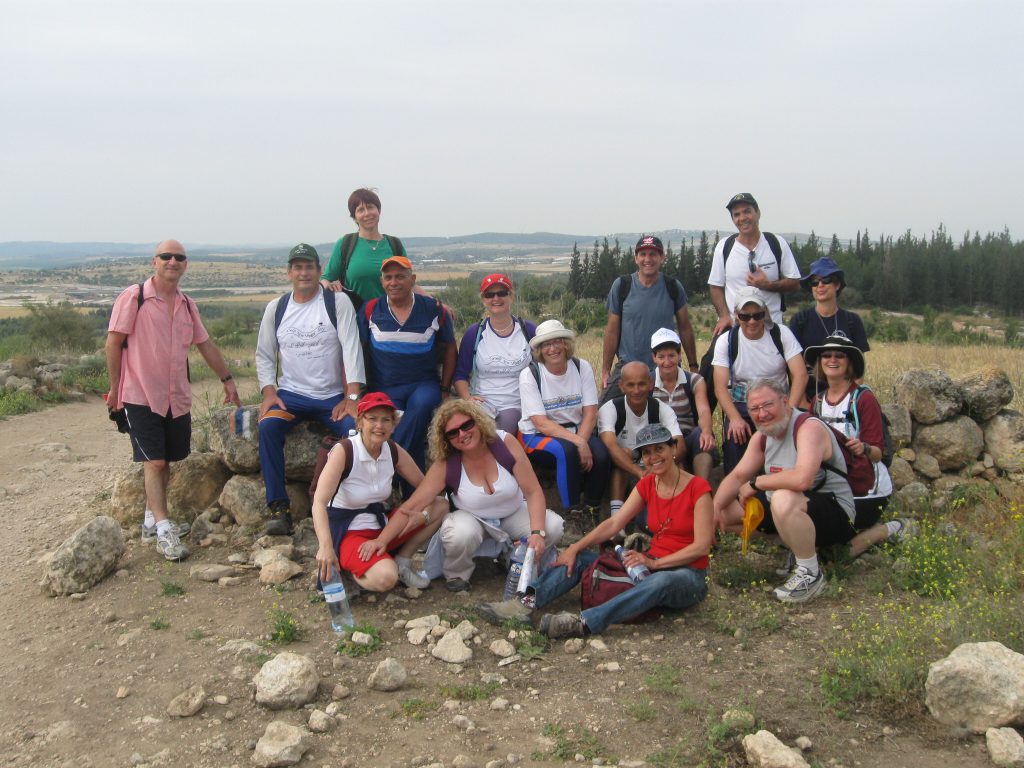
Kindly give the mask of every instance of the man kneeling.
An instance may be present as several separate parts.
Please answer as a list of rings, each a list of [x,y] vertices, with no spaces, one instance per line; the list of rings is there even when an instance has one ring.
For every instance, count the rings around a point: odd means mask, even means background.
[[[738,533],[742,530],[744,503],[756,495],[765,507],[765,517],[758,529],[764,533],[777,534],[795,557],[795,565],[786,582],[775,590],[776,597],[783,602],[797,603],[809,600],[821,592],[827,582],[817,563],[816,547],[847,543],[856,533],[852,524],[855,514],[854,497],[846,478],[846,463],[832,431],[816,417],[801,417],[800,412],[789,404],[788,394],[774,379],[756,379],[747,390],[747,406],[759,434],[752,440],[736,468],[723,479],[714,498],[715,521],[720,529]]]

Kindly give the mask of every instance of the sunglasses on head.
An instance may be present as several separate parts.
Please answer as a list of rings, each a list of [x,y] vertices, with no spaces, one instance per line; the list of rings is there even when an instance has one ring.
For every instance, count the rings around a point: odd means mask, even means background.
[[[445,439],[452,440],[459,436],[459,434],[471,431],[476,425],[475,419],[469,418],[468,420],[457,426],[447,430],[444,433]]]
[[[762,310],[754,313],[746,313],[738,312],[737,317],[741,322],[756,321],[760,321],[765,318],[766,312]]]
[[[510,292],[504,289],[500,289],[502,290],[490,291],[483,293],[483,298],[487,299],[502,298],[509,296]]]
[[[817,286],[821,284],[825,285],[829,285],[838,283],[838,281],[835,277],[829,276],[827,277],[813,278],[808,282],[812,288]]]
[[[185,254],[175,253],[160,253],[156,255],[159,259],[166,262],[171,260],[173,258],[177,262],[183,262],[187,260],[187,256]]]

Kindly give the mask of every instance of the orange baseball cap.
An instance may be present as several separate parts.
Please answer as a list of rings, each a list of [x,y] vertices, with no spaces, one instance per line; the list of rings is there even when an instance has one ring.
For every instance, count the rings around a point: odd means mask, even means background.
[[[409,259],[404,256],[396,255],[398,256],[392,256],[384,260],[381,266],[382,273],[386,267],[391,264],[397,264],[406,269],[412,270],[412,265]]]

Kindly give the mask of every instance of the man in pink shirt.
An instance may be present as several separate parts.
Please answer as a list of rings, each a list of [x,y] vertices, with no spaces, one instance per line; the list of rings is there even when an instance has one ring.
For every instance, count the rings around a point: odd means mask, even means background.
[[[141,537],[144,542],[155,538],[158,550],[170,561],[188,557],[189,552],[178,536],[188,530],[168,519],[166,493],[170,477],[169,462],[185,459],[190,451],[191,427],[191,390],[188,378],[187,357],[190,346],[194,344],[224,385],[226,403],[241,405],[236,386],[220,352],[203,326],[195,303],[180,291],[179,283],[187,268],[187,255],[181,243],[175,240],[165,240],[159,244],[153,258],[154,276],[140,285],[133,285],[123,291],[115,301],[109,323],[105,351],[110,383],[106,406],[113,412],[124,406],[135,460],[143,463],[147,502]]]

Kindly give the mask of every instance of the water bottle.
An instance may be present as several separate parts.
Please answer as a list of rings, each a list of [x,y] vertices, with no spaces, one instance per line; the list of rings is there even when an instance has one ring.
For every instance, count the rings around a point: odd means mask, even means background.
[[[516,594],[525,594],[535,578],[536,554],[536,550],[528,547],[523,561],[520,575],[516,589]]]
[[[347,632],[355,626],[355,622],[341,576],[337,568],[331,566],[327,580],[322,582],[324,597],[330,612],[332,630],[336,632]]]
[[[503,593],[503,600],[509,600],[513,598],[517,591],[523,568],[523,564],[527,556],[528,547],[526,538],[519,539],[519,541],[512,554],[510,566]]]
[[[647,578],[651,573],[649,569],[646,565],[641,564],[627,567],[627,574],[633,583],[637,584]],[[621,545],[615,545],[615,553],[620,562],[624,562],[624,557],[625,551]]]

